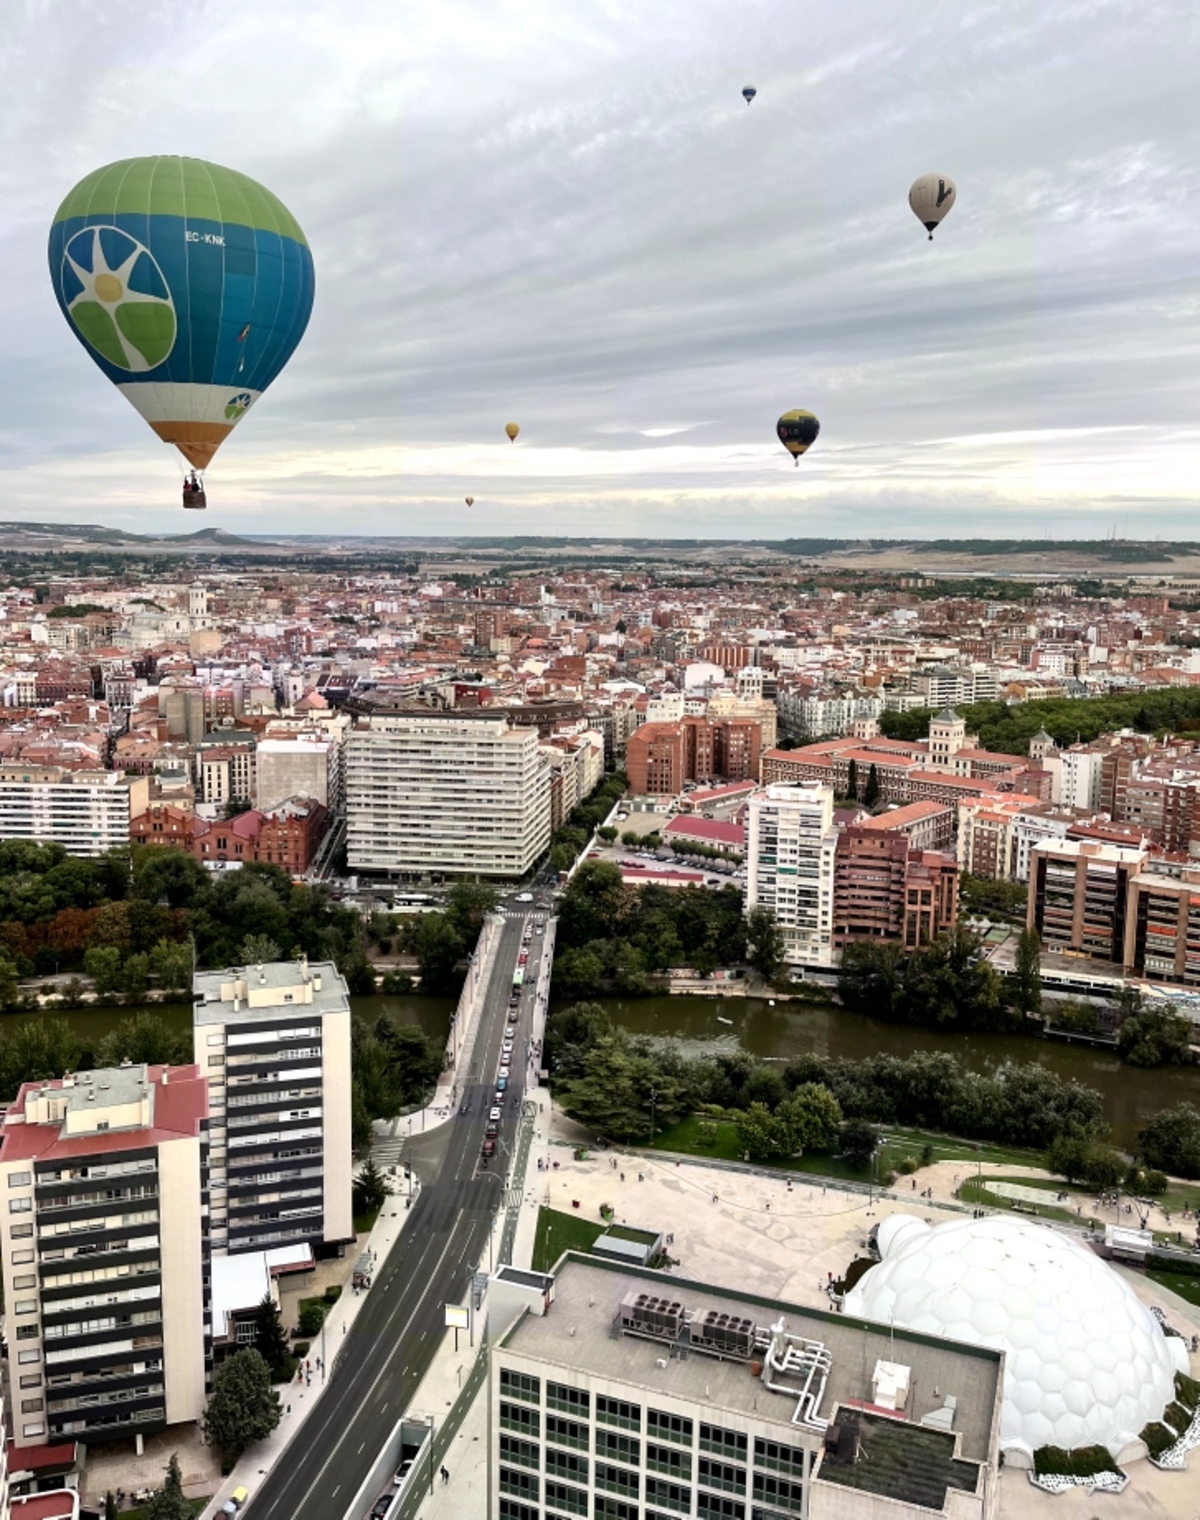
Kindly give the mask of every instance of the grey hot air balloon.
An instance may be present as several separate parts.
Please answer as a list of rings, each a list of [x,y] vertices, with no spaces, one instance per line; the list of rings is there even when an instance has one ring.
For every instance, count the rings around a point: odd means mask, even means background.
[[[952,179],[945,174],[929,173],[918,178],[910,188],[909,201],[911,209],[926,228],[932,241],[934,231],[955,204],[956,188]]]

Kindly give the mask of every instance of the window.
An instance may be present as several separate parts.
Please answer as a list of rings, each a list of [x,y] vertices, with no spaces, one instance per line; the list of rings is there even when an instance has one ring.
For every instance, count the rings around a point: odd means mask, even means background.
[[[539,1478],[532,1474],[501,1466],[499,1484],[501,1493],[509,1493],[535,1505],[539,1502]]]
[[[19,1213],[32,1212],[32,1199],[27,1197],[14,1198],[9,1200],[9,1212],[14,1214]]]
[[[36,1274],[28,1274],[14,1277],[13,1282],[13,1286],[14,1290],[28,1290],[36,1287],[37,1281]]]
[[[647,1468],[690,1482],[692,1474],[692,1459],[690,1453],[674,1448],[661,1447],[654,1444],[647,1444]]]
[[[10,1172],[8,1175],[8,1187],[12,1187],[27,1186],[31,1185],[32,1179],[30,1172]]]
[[[499,1503],[499,1512],[500,1520],[539,1520],[538,1510],[534,1508],[501,1496]]]
[[[691,1447],[693,1440],[693,1423],[691,1419],[677,1415],[665,1413],[651,1408],[647,1412],[647,1432],[650,1437]]]
[[[28,1300],[17,1300],[14,1307],[16,1315],[24,1315],[38,1312],[38,1301],[35,1299]]]
[[[743,1462],[747,1460],[747,1438],[744,1434],[704,1423],[700,1424],[700,1449]]]
[[[754,1446],[754,1457],[757,1466],[772,1469],[801,1478],[804,1472],[804,1450],[756,1436]]]
[[[40,1351],[36,1349],[31,1349],[23,1350],[18,1353],[18,1363],[25,1365],[32,1363],[39,1362],[41,1358]]]
[[[535,1443],[501,1433],[499,1443],[501,1460],[538,1470],[540,1466],[540,1448]]]
[[[222,1067],[225,1063],[225,1058],[223,1054],[218,1054],[214,1055],[209,1055],[207,1063],[210,1068]]]
[[[19,1381],[19,1385],[21,1389],[37,1388],[41,1386],[42,1382],[42,1377],[40,1373],[34,1373],[30,1374],[21,1374]]]
[[[746,1476],[744,1470],[701,1456],[698,1465],[698,1482],[712,1488],[734,1493],[744,1494],[746,1490]]]
[[[36,1253],[31,1249],[23,1249],[12,1252],[12,1262],[14,1266],[30,1264],[34,1263],[36,1259]]]
[[[40,1436],[45,1433],[45,1427],[43,1422],[25,1423],[22,1428],[22,1432],[25,1437]]]
[[[753,1480],[753,1497],[755,1501],[764,1500],[781,1509],[800,1513],[802,1508],[803,1488],[801,1483],[770,1475],[755,1473]]]
[[[500,1406],[500,1424],[502,1429],[515,1430],[522,1434],[537,1437],[540,1429],[540,1414],[535,1410],[502,1402]]]
[[[640,1441],[636,1438],[614,1434],[597,1428],[595,1435],[595,1448],[597,1456],[602,1456],[634,1466],[640,1466]]]
[[[17,1330],[17,1338],[26,1340],[38,1338],[39,1330],[37,1325],[28,1325],[24,1326],[19,1326]]]
[[[535,1404],[540,1403],[540,1379],[501,1367],[500,1374],[500,1389],[502,1395]]]
[[[640,1430],[641,1422],[641,1410],[640,1406],[598,1394],[596,1402],[596,1419],[607,1424],[629,1429]]]
[[[206,1042],[209,1047],[220,1046],[224,1044],[224,1035],[221,1033],[210,1033],[207,1037]]]
[[[600,1494],[595,1496],[593,1513],[597,1520],[638,1520],[638,1507]]]
[[[546,1418],[546,1439],[559,1445],[573,1447],[585,1451],[589,1448],[588,1430],[586,1426],[549,1413]]]
[[[609,1466],[597,1460],[595,1467],[595,1487],[620,1494],[625,1494],[637,1498],[639,1491],[639,1480],[638,1475],[620,1468]]]
[[[548,1476],[544,1490],[544,1499],[548,1513],[552,1505],[557,1510],[568,1514],[586,1516],[588,1512],[588,1497],[586,1491],[573,1488],[565,1484],[553,1481]]]
[[[35,1397],[21,1400],[21,1409],[22,1413],[36,1413],[44,1410],[44,1399],[40,1397]]]
[[[590,1397],[588,1391],[553,1382],[547,1382],[547,1407],[551,1408],[586,1419],[590,1408]]]
[[[737,1500],[710,1494],[700,1491],[697,1496],[697,1516],[702,1520],[745,1520],[745,1505]]]
[[[571,1453],[547,1448],[545,1456],[545,1464],[546,1472],[586,1486],[588,1479],[588,1458]],[[548,1496],[546,1502],[550,1502]]]
[[[646,1481],[645,1496],[647,1503],[653,1501],[686,1515],[691,1513],[691,1489],[659,1479],[648,1477]]]

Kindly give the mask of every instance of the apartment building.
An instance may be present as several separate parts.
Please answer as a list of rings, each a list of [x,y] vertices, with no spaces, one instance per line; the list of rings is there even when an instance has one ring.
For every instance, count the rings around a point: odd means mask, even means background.
[[[681,1515],[708,1520],[844,1520],[865,1515],[911,1520],[951,1514],[958,1520],[991,1520],[997,1504],[1003,1353],[868,1322],[582,1255],[567,1254],[551,1278],[504,1269],[488,1293],[496,1298],[490,1372],[490,1464],[498,1520],[551,1520],[560,1516],[593,1516],[605,1520],[675,1520]]]
[[[421,874],[431,872],[517,878],[528,872],[550,844],[550,769],[539,751],[537,728],[511,728],[503,715],[483,711],[478,715],[419,713],[374,716],[360,723],[348,736],[346,746],[347,853],[350,870]]]
[[[197,746],[196,763],[197,790],[201,802],[220,807],[232,801],[255,802],[257,798],[256,744],[253,737],[238,739],[208,739]]]
[[[283,736],[268,735],[259,741],[255,753],[258,806],[267,810],[292,797],[309,797],[335,812],[341,801],[342,767],[342,744],[335,735],[313,731]]]
[[[1063,839],[1042,840],[1032,848],[1026,926],[1036,930],[1045,949],[1082,954],[1099,960],[1124,962],[1130,880],[1141,872],[1147,859],[1146,848],[1131,848],[1094,840]]]
[[[207,1137],[208,1089],[200,1068],[126,1065],[24,1084],[5,1112],[0,1151],[0,1188],[6,1201],[0,1222],[12,1405],[11,1437],[17,1449],[62,1441],[99,1442],[144,1435],[202,1417],[208,1355]]]
[[[0,765],[0,839],[24,839],[61,844],[71,856],[93,857],[128,845],[131,819],[145,811],[149,802],[150,786],[148,778],[93,770],[69,770],[58,766]]]
[[[833,932],[835,948],[839,951],[852,942],[868,940],[899,943],[909,950],[932,942],[955,923],[957,912],[957,863],[954,855],[913,846],[903,832],[879,827],[888,815],[846,828],[837,834],[834,876]]]
[[[817,781],[795,785],[773,784],[751,797],[748,806],[746,911],[763,906],[773,911],[783,940],[785,961],[792,966],[830,967],[833,963],[833,921],[834,869],[837,835],[833,828],[833,791]]]
[[[213,1254],[233,1254],[306,1241],[315,1252],[353,1240],[350,1042],[350,1011],[347,987],[335,965],[300,960],[197,973],[193,982],[196,1063],[210,1082],[210,1143],[211,1235]]]

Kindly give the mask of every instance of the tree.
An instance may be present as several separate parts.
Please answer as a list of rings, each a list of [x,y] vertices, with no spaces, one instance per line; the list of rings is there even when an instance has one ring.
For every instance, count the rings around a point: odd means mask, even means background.
[[[1042,998],[1040,951],[1040,942],[1036,929],[1026,928],[1019,936],[1016,954],[1014,973],[1011,983],[1013,1005],[1028,1017],[1035,1017],[1041,1012]]]
[[[1122,1020],[1118,1032],[1118,1050],[1123,1060],[1132,1066],[1149,1067],[1167,1064],[1191,1065],[1195,1059],[1191,1046],[1195,1026],[1178,1014],[1172,1003],[1147,1007],[1143,1004],[1140,995],[1135,993],[1137,1004]]]
[[[849,762],[847,779],[846,796],[857,802],[859,794],[858,767],[856,759],[851,758]]]
[[[872,762],[869,769],[868,776],[862,800],[864,805],[869,808],[875,807],[880,800],[881,790],[876,763]]]
[[[606,825],[598,829],[598,836],[605,842],[610,844],[616,840],[618,836],[618,831],[615,826],[610,825]]]
[[[8,1008],[17,1002],[20,990],[18,971],[12,960],[6,956],[0,955],[0,1007]]]
[[[133,895],[145,902],[155,903],[164,902],[171,908],[190,907],[211,888],[210,879],[202,864],[187,852],[177,848],[152,845],[145,845],[136,852],[133,869]]]
[[[486,916],[494,910],[499,900],[497,890],[489,884],[473,879],[463,879],[455,882],[448,892],[445,905],[445,915],[461,938],[468,943],[475,941],[482,929]]]
[[[149,952],[150,971],[164,991],[178,993],[190,991],[192,974],[192,956],[190,946],[166,939],[160,939]]]
[[[242,941],[238,950],[238,965],[247,966],[279,961],[281,957],[280,945],[266,934],[248,934]]]
[[[146,1510],[147,1520],[193,1520],[192,1506],[183,1494],[181,1471],[177,1456],[174,1452],[169,1459],[164,1485],[152,1498]]]
[[[788,1149],[789,1135],[785,1124],[778,1118],[762,1102],[753,1102],[747,1109],[738,1113],[735,1123],[735,1127],[739,1149],[752,1160],[763,1160],[783,1153]]]
[[[856,1169],[862,1170],[869,1166],[878,1141],[878,1135],[873,1125],[862,1119],[853,1118],[843,1123],[838,1139],[841,1151]]]
[[[136,953],[125,957],[121,973],[121,987],[124,992],[135,999],[143,998],[149,985],[150,964],[149,957],[146,953]]]
[[[767,907],[755,906],[746,915],[747,959],[752,967],[766,980],[770,980],[776,976],[783,963],[784,941],[773,911]]]
[[[411,928],[410,935],[413,951],[416,956],[421,977],[421,990],[426,993],[444,993],[454,991],[459,979],[457,969],[467,949],[460,935],[448,918],[440,913],[427,913],[419,916]]]
[[[209,1444],[221,1451],[223,1471],[229,1471],[246,1449],[267,1436],[278,1426],[281,1416],[280,1400],[271,1385],[271,1374],[267,1363],[256,1349],[248,1348],[236,1353],[223,1363],[216,1375],[203,1419],[204,1434]]]
[[[268,1292],[256,1307],[254,1320],[255,1330],[254,1348],[266,1364],[274,1381],[278,1381],[291,1374],[293,1362],[289,1352],[288,1343],[279,1308]]]
[[[80,1053],[79,1041],[67,1021],[61,1018],[38,1018],[18,1026],[0,1042],[0,1099],[12,1100],[23,1083],[56,1079],[78,1068]]]
[[[84,970],[92,979],[97,993],[102,995],[117,990],[121,984],[123,965],[122,952],[115,945],[94,946],[86,952],[84,959]]]
[[[353,1184],[353,1211],[356,1216],[378,1214],[391,1192],[390,1186],[369,1155],[360,1168]]]
[[[193,1044],[190,1031],[175,1033],[159,1013],[151,1011],[142,1011],[124,1018],[102,1039],[96,1053],[97,1065],[104,1067],[117,1067],[127,1060],[134,1064],[167,1065],[190,1064],[193,1059]]]
[[[327,1309],[323,1304],[310,1302],[303,1305],[298,1316],[298,1327],[302,1335],[310,1338],[319,1334],[326,1317]]]
[[[1138,1135],[1142,1157],[1148,1166],[1175,1176],[1192,1179],[1200,1178],[1200,1110],[1190,1102],[1183,1102],[1170,1109],[1161,1110]]]
[[[783,1125],[787,1135],[787,1150],[791,1154],[801,1151],[832,1151],[838,1142],[843,1119],[841,1107],[829,1089],[820,1084],[806,1083],[796,1088],[781,1104],[776,1115]]]

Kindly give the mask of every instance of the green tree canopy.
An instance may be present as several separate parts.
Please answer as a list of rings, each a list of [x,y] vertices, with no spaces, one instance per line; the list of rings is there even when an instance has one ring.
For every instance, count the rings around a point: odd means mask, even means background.
[[[183,1492],[181,1472],[177,1455],[173,1453],[169,1460],[163,1487],[155,1493],[146,1510],[146,1520],[193,1520],[193,1509]]]
[[[237,1352],[223,1363],[216,1374],[203,1419],[203,1429],[207,1441],[221,1452],[225,1471],[229,1470],[244,1451],[266,1437],[278,1426],[281,1416],[280,1400],[272,1387],[270,1368],[257,1349],[248,1348]]]
[[[1190,1102],[1184,1102],[1156,1114],[1139,1136],[1142,1157],[1148,1165],[1171,1175],[1191,1179],[1200,1178],[1200,1109]]]

